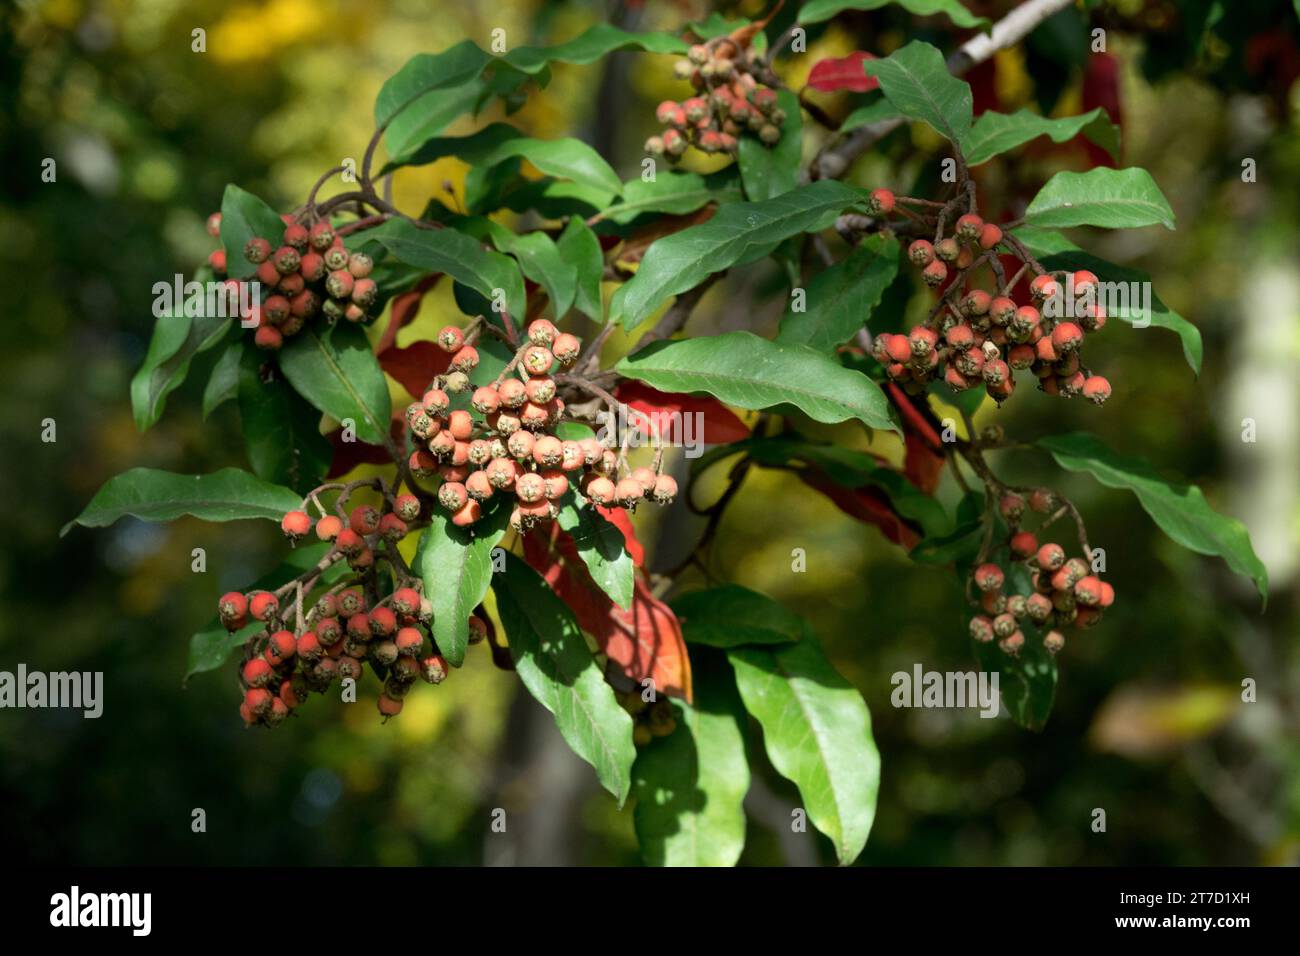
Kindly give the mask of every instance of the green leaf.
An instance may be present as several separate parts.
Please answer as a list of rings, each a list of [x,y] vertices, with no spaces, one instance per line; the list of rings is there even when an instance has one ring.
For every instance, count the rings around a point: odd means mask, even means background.
[[[526,315],[526,301],[523,282],[517,264],[507,256],[484,249],[480,242],[456,229],[422,229],[405,220],[395,219],[365,233],[365,238],[378,244],[399,261],[427,272],[442,272],[492,301],[496,290],[501,290],[507,311],[518,321]]]
[[[899,259],[899,243],[891,237],[877,234],[867,237],[842,260],[817,275],[808,285],[802,311],[796,313],[793,295],[782,319],[776,342],[798,344],[829,352],[853,338],[858,331],[866,326],[882,295],[897,275]]]
[[[560,256],[574,267],[576,274],[575,292],[573,306],[597,323],[603,322],[604,318],[601,286],[604,270],[604,257],[599,241],[594,232],[578,217],[572,217],[556,243]]]
[[[624,536],[618,528],[591,507],[578,506],[572,496],[568,496],[560,511],[558,521],[562,530],[571,536],[594,582],[621,608],[631,609],[634,587],[634,562],[626,550]]]
[[[555,318],[559,321],[568,311],[576,294],[577,275],[575,266],[565,259],[550,236],[541,231],[519,234],[494,221],[485,220],[488,232],[497,248],[501,251],[515,256],[524,275],[544,288],[551,303]]]
[[[775,145],[767,146],[755,135],[740,136],[739,143],[738,163],[747,198],[751,201],[766,200],[790,191],[798,186],[803,142],[801,107],[797,96],[791,90],[781,90],[777,97],[778,106],[786,113],[786,120],[781,129],[781,137]]]
[[[263,237],[275,248],[282,244],[285,224],[278,213],[261,199],[233,184],[228,184],[224,192],[221,208],[221,242],[225,252],[228,276],[235,278],[245,278],[254,274],[257,266],[246,259],[244,249],[250,238]]]
[[[1041,731],[1045,726],[1052,710],[1058,677],[1058,667],[1054,657],[1034,634],[1034,630],[1026,625],[1026,643],[1015,657],[1006,654],[995,644],[972,641],[975,656],[983,671],[997,674],[1002,705],[1017,725],[1033,731]]]
[[[385,142],[390,156],[399,157],[417,149],[420,143],[441,131],[453,118],[476,109],[490,94],[509,95],[530,76],[545,75],[550,62],[588,64],[615,50],[635,48],[654,53],[684,53],[688,47],[684,40],[664,33],[631,33],[602,22],[565,43],[549,47],[518,47],[501,57],[493,57],[468,39],[438,54],[420,54],[413,57],[383,85],[375,103],[376,126],[386,125]],[[482,74],[491,66],[493,76],[489,80]]]
[[[873,123],[902,118],[902,113],[882,94],[873,101],[855,109],[847,116],[841,124],[838,131],[844,133]]]
[[[511,51],[502,58],[513,67],[527,73],[536,73],[550,63],[560,62],[578,65],[590,64],[610,53],[621,50],[635,49],[658,54],[684,54],[689,45],[679,37],[667,33],[653,32],[629,32],[607,23],[598,23],[573,39],[548,47],[519,47]]]
[[[1097,167],[1084,173],[1065,171],[1055,174],[1035,196],[1025,213],[1025,221],[1036,226],[1060,228],[1085,225],[1109,228],[1135,228],[1158,223],[1174,230],[1174,213],[1148,171],[1138,167],[1119,169]]]
[[[1266,567],[1253,551],[1247,528],[1238,520],[1213,511],[1198,487],[1170,481],[1159,476],[1146,460],[1118,454],[1090,433],[1076,432],[1039,439],[1037,445],[1052,454],[1058,465],[1068,470],[1089,473],[1106,487],[1133,491],[1142,506],[1164,533],[1177,543],[1198,554],[1222,557],[1233,571],[1252,580],[1266,603],[1268,592],[1268,576]]]
[[[157,318],[145,359],[129,385],[134,419],[139,431],[145,431],[158,421],[163,412],[168,395],[184,382],[194,357],[218,344],[226,335],[234,320],[208,309],[205,288]],[[202,284],[212,278],[211,271],[205,268],[197,272],[193,281]],[[167,283],[158,283],[154,290],[157,295]]]
[[[209,671],[222,667],[234,651],[244,645],[248,639],[265,629],[265,623],[253,621],[238,632],[228,632],[215,615],[205,627],[191,637],[185,680],[197,673]],[[253,590],[272,590],[316,565],[332,547],[327,542],[315,542],[296,547],[276,569],[249,585],[239,589],[246,593]],[[349,570],[346,561],[338,560],[327,566],[320,576],[319,586],[327,586],[341,579]]]
[[[634,824],[645,863],[656,866],[734,866],[745,844],[746,819],[742,804],[751,780],[745,752],[745,713],[735,687],[734,677],[721,654],[692,653],[695,706],[673,701],[678,713],[676,730],[654,740],[640,751],[632,771],[635,799]]]
[[[328,329],[310,326],[288,340],[279,353],[280,368],[294,389],[319,410],[341,422],[346,418],[355,422],[356,435],[363,442],[385,446],[390,443],[391,402],[387,383],[363,330],[352,324],[340,323]]]
[[[754,644],[764,645],[794,642],[801,638],[804,625],[801,619],[778,602],[763,594],[738,585],[729,584],[705,590],[686,593],[672,600],[669,604],[682,624],[685,638],[690,643],[725,648]]]
[[[621,202],[609,207],[598,218],[626,225],[641,214],[654,213],[684,215],[696,211],[710,202],[726,203],[739,201],[743,198],[738,184],[729,168],[708,176],[682,171],[659,171],[653,180],[633,179],[624,183]]]
[[[886,98],[905,116],[926,122],[954,144],[960,144],[970,130],[972,122],[972,93],[968,84],[952,75],[938,49],[922,41],[913,41],[886,58],[864,61],[864,70],[868,75],[876,77]]]
[[[384,173],[408,165],[423,165],[449,155],[457,156],[474,167],[490,167],[516,157],[527,160],[544,173],[580,183],[588,189],[600,189],[605,203],[621,193],[622,183],[613,170],[595,150],[581,141],[570,138],[543,140],[523,136],[516,128],[504,123],[494,123],[471,135],[460,137],[440,137],[427,140],[414,152],[396,157],[385,166]]]
[[[493,580],[498,609],[517,671],[527,690],[555,717],[558,730],[575,753],[594,767],[601,783],[622,804],[628,795],[636,752],[632,739],[632,722],[598,667],[570,610],[537,573],[512,554],[506,554],[506,569]]]
[[[279,522],[287,511],[298,509],[301,498],[292,490],[265,482],[244,471],[228,467],[207,475],[181,475],[148,468],[134,468],[109,479],[98,491],[82,513],[63,527],[60,534],[65,535],[75,524],[87,527],[105,527],[128,515],[147,521],[169,521],[188,514],[209,522],[257,518]]]
[[[617,372],[665,392],[703,392],[735,406],[756,411],[791,404],[817,421],[830,424],[855,418],[874,428],[895,429],[888,401],[876,383],[861,373],[843,368],[833,358],[805,346],[773,342],[742,330],[719,335],[653,343],[618,362]]]
[[[815,24],[825,21],[846,10],[866,11],[879,9],[891,5],[896,5],[917,16],[945,15],[958,27],[985,27],[991,22],[985,18],[976,16],[956,0],[811,0],[799,10],[798,22],[804,24]]]
[[[434,510],[429,527],[422,534],[412,568],[425,582],[424,593],[432,603],[434,614],[432,636],[443,656],[454,666],[462,666],[468,644],[468,620],[487,594],[492,578],[492,552],[506,532],[510,508],[500,505],[472,528],[455,527],[442,510]]]
[[[810,632],[799,642],[778,647],[740,647],[728,651],[744,706],[762,725],[766,752],[776,771],[797,785],[810,821],[833,842],[840,864],[852,863],[864,848],[873,820],[879,782],[880,759],[872,737],[869,712],[859,692],[834,669]]]
[[[977,554],[984,534],[983,521],[978,521],[960,523],[956,529],[946,534],[930,536],[919,542],[912,550],[909,555],[913,561],[923,564],[943,565],[970,560]]]
[[[227,401],[235,398],[238,393],[240,364],[245,345],[241,338],[228,345],[212,369],[202,399],[202,416],[205,421],[215,409]]]
[[[1053,119],[1022,109],[1011,115],[988,110],[978,117],[962,142],[964,156],[969,166],[976,166],[1042,135],[1049,136],[1055,143],[1063,143],[1082,133],[1118,160],[1120,133],[1119,127],[1111,122],[1106,111],[1099,107],[1083,114]]]
[[[418,54],[406,62],[401,69],[383,84],[375,103],[375,122],[377,127],[386,125],[385,140],[389,155],[398,156],[414,148],[433,131],[439,130],[455,116],[448,116],[448,102],[469,108],[482,92],[483,86],[477,83],[482,72],[493,58],[470,40],[465,40],[438,54]]]
[[[1175,332],[1180,338],[1186,360],[1194,372],[1199,375],[1202,363],[1203,347],[1200,331],[1181,315],[1168,307],[1153,291],[1150,275],[1144,271],[1122,267],[1088,254],[1057,232],[1024,226],[1013,232],[1049,271],[1064,270],[1073,271],[1084,269],[1091,271],[1105,283],[1120,283],[1130,291],[1143,290],[1150,293],[1149,309],[1142,309],[1136,295],[1117,300],[1113,297],[1104,303],[1109,317],[1123,320],[1140,329],[1148,324]]]
[[[317,487],[329,468],[333,453],[331,442],[319,431],[320,414],[279,376],[263,382],[261,371],[265,356],[256,350],[245,350],[239,373],[238,397],[242,428],[249,463],[257,477],[304,494]]]
[[[651,315],[667,298],[694,288],[710,275],[743,261],[748,262],[767,254],[789,236],[828,228],[845,209],[864,198],[862,191],[833,180],[820,180],[767,201],[723,205],[710,220],[664,237],[652,243],[644,255],[637,273],[616,292],[611,303],[611,321],[620,321],[626,329],[633,329]]]

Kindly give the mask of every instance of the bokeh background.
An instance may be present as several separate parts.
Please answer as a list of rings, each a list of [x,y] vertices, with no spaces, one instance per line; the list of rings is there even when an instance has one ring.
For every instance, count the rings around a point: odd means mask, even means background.
[[[120,522],[109,529],[58,534],[106,478],[135,464],[196,473],[242,462],[237,410],[228,404],[203,423],[198,402],[214,352],[202,357],[154,430],[136,433],[126,388],[149,343],[152,283],[195,267],[212,247],[202,225],[230,181],[291,209],[320,172],[365,148],[376,90],[409,56],[506,27],[510,44],[562,41],[599,19],[668,30],[715,11],[705,0],[642,3],[546,2],[59,0],[8,4],[0,14],[0,274],[2,278],[0,460],[0,669],[104,670],[107,708],[99,721],[62,711],[0,710],[0,841],[8,860],[41,863],[636,864],[631,810],[618,811],[517,683],[478,653],[441,688],[416,690],[399,720],[381,726],[372,708],[318,700],[274,734],[242,730],[233,673],[204,673],[182,686],[189,635],[210,618],[215,596],[274,567],[284,544],[271,525]],[[1104,27],[1124,128],[1124,164],[1148,167],[1177,211],[1179,226],[1084,238],[1100,256],[1150,270],[1160,296],[1202,329],[1206,362],[1196,381],[1171,333],[1112,328],[1089,350],[1116,388],[1104,411],[1025,392],[1001,412],[986,406],[977,418],[1026,436],[1083,427],[1202,486],[1216,507],[1245,520],[1273,581],[1268,609],[1219,562],[1186,553],[1162,537],[1131,496],[1064,474],[1030,452],[1007,453],[997,465],[1016,479],[1060,486],[1084,509],[1094,544],[1106,546],[1120,601],[1103,624],[1066,647],[1055,713],[1041,734],[965,712],[892,710],[889,675],[919,662],[939,671],[973,667],[952,574],[914,566],[874,528],[852,520],[787,474],[755,471],[728,512],[708,561],[713,574],[769,592],[812,620],[834,660],[869,702],[884,768],[877,819],[862,864],[1280,864],[1300,861],[1300,620],[1296,603],[1300,517],[1300,269],[1296,239],[1300,194],[1300,29],[1290,0],[1233,3],[1125,1],[1070,9],[969,77],[985,104],[1075,113],[1087,95],[1089,28]],[[511,119],[537,136],[576,135],[597,146],[624,176],[633,175],[659,99],[681,95],[668,58],[622,53],[591,67],[556,66],[550,87]],[[961,38],[946,22],[882,9],[811,29],[809,53],[778,62],[796,89],[815,60],[863,48],[883,55],[917,34],[948,48]],[[746,864],[824,864],[833,858],[821,837],[787,832],[795,794],[755,749]],[[741,269],[703,302],[689,329],[774,328],[782,306],[773,273]],[[983,168],[986,194],[1014,208],[1057,168],[1084,168],[1084,150],[1037,143]],[[903,128],[855,165],[852,181],[905,187],[934,169],[939,147],[921,128]],[[399,174],[394,197],[408,209],[464,180],[465,166],[449,160]],[[641,529],[660,567],[674,563],[700,528],[679,510]],[[816,554],[816,573],[790,573],[791,547]],[[431,296],[420,321],[454,318],[449,300]],[[814,97],[835,118],[853,107],[848,95]],[[760,3],[719,4],[725,16],[758,16]],[[489,833],[491,808],[511,813],[508,834]],[[207,549],[208,573],[191,573],[191,548]],[[1240,702],[1240,681],[1258,681],[1258,703]],[[1011,3],[971,1],[977,12],[998,16]],[[208,833],[191,833],[191,810],[207,812]],[[1106,834],[1088,828],[1096,807],[1108,811]],[[57,182],[41,182],[44,159],[57,160]],[[193,29],[206,29],[207,52],[191,51]],[[1244,418],[1257,422],[1258,441],[1241,441]],[[57,421],[57,442],[40,441],[46,418]],[[1256,160],[1257,182],[1241,181],[1245,158]]]

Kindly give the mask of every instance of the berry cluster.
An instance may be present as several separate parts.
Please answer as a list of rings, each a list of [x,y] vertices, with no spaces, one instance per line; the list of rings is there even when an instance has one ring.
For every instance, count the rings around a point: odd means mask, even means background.
[[[1028,500],[1012,491],[1003,494],[998,507],[1012,529],[1007,544],[1012,558],[1031,569],[1031,588],[1028,594],[1005,593],[1006,575],[998,564],[990,562],[979,563],[972,575],[973,584],[980,593],[979,604],[984,613],[975,615],[970,622],[970,634],[975,641],[988,642],[997,639],[1003,652],[1014,655],[1023,647],[1025,639],[1020,623],[1026,619],[1046,631],[1043,646],[1053,654],[1064,648],[1064,637],[1058,628],[1072,626],[1082,629],[1091,627],[1100,621],[1104,609],[1112,604],[1115,596],[1113,587],[1092,573],[1088,563],[1081,557],[1068,557],[1063,546],[1052,542],[1040,544],[1037,534],[1019,527],[1026,509],[1046,515],[1056,509],[1057,501],[1050,491],[1039,489],[1031,493]]]
[[[665,101],[657,107],[656,120],[667,128],[659,135],[650,137],[645,144],[645,151],[654,156],[665,156],[676,162],[691,145],[706,153],[736,153],[740,136],[747,130],[770,147],[780,140],[785,113],[777,106],[777,91],[759,81],[755,74],[763,69],[763,58],[755,51],[744,51],[728,37],[690,47],[687,60],[678,61],[675,67],[676,78],[689,80],[697,93],[679,102]]]
[[[983,262],[996,262],[995,248],[1005,239],[1001,228],[970,212],[956,219],[953,235],[935,242],[917,238],[906,252],[929,286],[938,289],[949,280],[951,266],[957,274],[926,322],[913,327],[908,334],[881,334],[874,342],[874,355],[885,367],[887,376],[915,395],[923,391],[928,380],[941,378],[957,392],[983,385],[989,396],[1001,404],[1015,391],[1014,371],[1029,370],[1048,394],[1070,397],[1081,395],[1100,406],[1111,396],[1111,383],[1082,364],[1081,348],[1086,333],[1100,330],[1107,320],[1104,308],[1097,302],[1098,278],[1089,271],[1038,274],[1029,282],[1030,303],[1018,303],[1009,295],[1015,281],[987,290],[967,281],[973,266]],[[887,190],[877,189],[868,203],[873,215],[887,215],[895,209],[895,196]]]
[[[350,253],[327,219],[318,220],[310,229],[285,214],[285,228],[278,247],[265,237],[252,237],[242,250],[246,259],[256,266],[255,278],[260,292],[250,316],[256,346],[270,350],[280,349],[285,339],[299,333],[313,316],[321,313],[331,323],[341,319],[359,323],[367,321],[378,297],[378,287],[370,275],[374,262],[363,252]],[[212,253],[208,260],[218,277],[227,274],[225,251],[219,249]],[[208,231],[215,236],[220,235],[220,212],[208,217]]]
[[[246,643],[238,677],[244,694],[239,712],[247,725],[277,726],[313,692],[324,693],[335,680],[360,678],[368,661],[384,682],[378,701],[379,712],[386,718],[400,714],[404,699],[417,679],[439,685],[447,677],[448,665],[425,632],[432,620],[431,606],[414,588],[402,587],[369,609],[362,589],[352,588],[327,592],[320,597],[296,633],[280,619],[290,608],[282,608],[276,595],[267,591],[225,593],[217,604],[221,621],[231,631],[243,628],[251,617],[267,626]],[[487,631],[481,619],[470,618],[470,643],[484,639]]]
[[[408,459],[408,467],[416,479],[441,478],[436,498],[457,526],[469,526],[482,518],[484,505],[498,493],[513,494],[517,500],[510,517],[513,528],[523,533],[558,516],[558,503],[569,490],[571,474],[583,472],[576,484],[579,492],[595,505],[632,507],[645,497],[668,504],[677,491],[675,480],[650,468],[638,468],[619,481],[620,457],[593,437],[577,441],[560,439],[554,432],[565,410],[551,371],[571,367],[579,357],[581,343],[574,335],[559,332],[551,321],[538,318],[527,327],[528,338],[496,382],[474,389],[469,404],[484,418],[477,420],[467,409],[451,409],[450,395],[470,388],[466,373],[477,361],[477,351],[465,344],[461,329],[449,326],[438,333],[439,346],[454,354],[451,373],[438,377],[420,401],[407,406],[405,420],[418,446]]]

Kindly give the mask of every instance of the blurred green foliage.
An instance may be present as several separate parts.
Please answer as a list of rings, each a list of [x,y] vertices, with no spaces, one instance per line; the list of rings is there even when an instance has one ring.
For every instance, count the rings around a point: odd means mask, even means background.
[[[152,283],[192,269],[210,249],[202,223],[232,181],[290,209],[322,171],[365,148],[375,91],[408,56],[506,26],[510,44],[562,40],[611,12],[582,3],[191,2],[24,3],[0,13],[1,266],[7,311],[0,335],[3,534],[0,538],[0,666],[105,671],[106,711],[98,721],[61,711],[0,710],[0,834],[13,862],[478,864],[532,859],[494,848],[490,810],[505,806],[517,828],[549,829],[542,862],[636,863],[632,824],[555,743],[537,707],[481,653],[437,690],[416,692],[399,720],[381,727],[371,707],[318,702],[274,734],[242,730],[233,672],[201,675],[181,687],[189,634],[210,617],[215,596],[272,568],[284,543],[272,526],[121,523],[102,532],[57,533],[107,477],[135,464],[199,473],[237,462],[243,451],[233,404],[202,423],[198,400],[214,353],[205,356],[152,432],[135,433],[126,386],[148,343]],[[1062,474],[1034,451],[1004,452],[998,465],[1011,480],[1060,486],[1083,508],[1093,543],[1105,546],[1120,600],[1102,626],[1069,642],[1053,718],[1039,735],[965,712],[893,710],[888,679],[895,670],[972,668],[959,590],[950,573],[913,565],[901,551],[786,474],[754,471],[727,514],[707,563],[713,576],[763,590],[807,616],[870,706],[884,770],[878,815],[863,864],[1239,864],[1295,862],[1300,853],[1300,629],[1294,556],[1300,537],[1295,449],[1300,448],[1300,272],[1294,245],[1300,197],[1300,32],[1290,3],[1188,3],[1101,2],[1092,13],[1121,64],[1125,164],[1149,168],[1176,209],[1180,229],[1085,237],[1091,251],[1150,271],[1161,296],[1205,335],[1205,374],[1193,381],[1174,337],[1157,330],[1111,329],[1089,355],[1117,387],[1106,409],[1027,398],[979,415],[1020,437],[1084,427],[1203,486],[1215,506],[1248,520],[1275,582],[1267,614],[1226,568],[1171,546],[1129,497]],[[630,176],[659,101],[673,89],[665,59],[620,53],[604,66],[562,68],[513,120],[537,136],[581,135]],[[1077,111],[1088,24],[1071,8],[1020,50],[1000,54],[984,78],[1006,111],[1035,100],[1043,110]],[[821,837],[785,833],[796,794],[767,767],[757,748],[746,864],[831,861]],[[770,333],[784,304],[771,265],[742,270],[707,298],[689,329],[697,335],[753,322]],[[858,48],[887,53],[919,26],[889,9],[813,28],[808,55],[780,62],[794,86],[817,58]],[[855,167],[857,182],[901,186],[934,180],[939,152],[923,131],[900,129]],[[1055,168],[1081,162],[1077,151],[1031,147],[984,167],[981,189],[1014,211]],[[395,198],[413,208],[465,174],[453,161],[399,175]],[[612,7],[623,25],[672,28],[709,10],[685,2]],[[656,564],[674,565],[700,528],[679,513],[666,516]],[[860,432],[809,425],[808,433],[866,447]],[[790,573],[793,547],[809,549],[810,574]],[[1258,419],[1261,443],[1240,442],[1241,418]],[[1241,679],[1257,680],[1259,703],[1238,703]],[[699,501],[721,488],[722,467],[701,482]],[[947,24],[927,21],[918,30],[943,44]],[[191,833],[191,810],[206,809],[208,833]],[[191,572],[192,548],[207,549],[207,573]],[[1096,807],[1108,811],[1106,834],[1088,829]],[[1257,160],[1258,182],[1242,183],[1242,159]],[[193,29],[207,30],[207,53],[191,52]],[[45,158],[57,160],[57,182],[40,179]],[[57,442],[41,442],[43,420],[56,421]],[[726,14],[757,15],[756,2],[725,8]],[[971,4],[996,15],[1010,3]]]

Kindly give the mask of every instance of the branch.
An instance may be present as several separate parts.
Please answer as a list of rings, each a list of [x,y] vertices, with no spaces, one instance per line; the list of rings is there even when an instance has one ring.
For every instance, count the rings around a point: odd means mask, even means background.
[[[1044,21],[1072,4],[1072,0],[1027,0],[996,23],[989,34],[976,34],[948,58],[947,65],[952,74],[960,75],[992,57],[997,51],[1015,45]],[[809,171],[814,179],[837,178],[843,175],[854,161],[873,144],[904,123],[902,117],[869,124],[854,131],[838,145],[823,150],[813,161]]]

